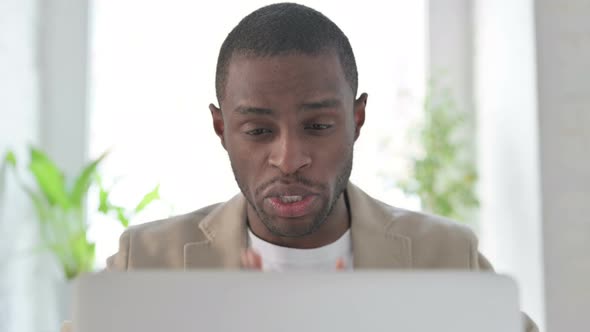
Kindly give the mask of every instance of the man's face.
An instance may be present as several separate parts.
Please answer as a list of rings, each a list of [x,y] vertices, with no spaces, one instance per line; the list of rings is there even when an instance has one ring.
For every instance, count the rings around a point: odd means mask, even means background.
[[[229,65],[224,95],[221,101],[221,110],[211,106],[215,129],[228,153],[237,183],[256,215],[273,235],[284,237],[298,237],[308,235],[320,227],[330,214],[335,203],[345,188],[352,168],[353,145],[364,122],[365,93],[356,101],[351,88],[346,80],[338,58],[334,53],[327,52],[317,55],[296,54],[264,57],[248,56],[234,56]]]

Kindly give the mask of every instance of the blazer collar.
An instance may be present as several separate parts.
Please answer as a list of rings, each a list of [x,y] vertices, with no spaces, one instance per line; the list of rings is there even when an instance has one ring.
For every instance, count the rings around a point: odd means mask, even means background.
[[[351,217],[351,227],[354,269],[403,268],[411,268],[411,241],[408,237],[395,233],[393,229],[395,223],[391,207],[372,198],[350,182],[347,188]],[[202,268],[240,269],[240,251],[247,246],[246,209],[246,201],[242,194],[238,194],[225,203],[219,205],[199,223],[198,227],[205,236],[206,240],[184,244],[184,257],[185,269]]]
[[[351,229],[354,269],[411,268],[411,239],[406,236],[396,233],[394,229],[396,224],[394,213],[395,208],[372,198],[356,186],[349,182],[347,192],[349,200],[351,219]]]
[[[246,209],[246,200],[242,194],[238,194],[228,201],[219,205],[200,222],[198,226],[200,230],[205,236],[206,240],[198,242],[188,243],[184,245],[184,257],[185,269],[202,268],[216,268],[239,269],[241,264],[241,250],[247,246]]]

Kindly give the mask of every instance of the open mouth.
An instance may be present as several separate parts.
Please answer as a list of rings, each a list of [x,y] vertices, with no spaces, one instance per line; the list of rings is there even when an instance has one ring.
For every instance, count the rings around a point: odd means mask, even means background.
[[[314,207],[318,197],[317,195],[282,195],[270,197],[265,200],[268,204],[268,206],[275,216],[285,218],[296,218],[304,216],[310,213]]]
[[[295,195],[291,196],[281,196],[279,197],[282,203],[292,203],[299,202],[303,200],[303,196]]]

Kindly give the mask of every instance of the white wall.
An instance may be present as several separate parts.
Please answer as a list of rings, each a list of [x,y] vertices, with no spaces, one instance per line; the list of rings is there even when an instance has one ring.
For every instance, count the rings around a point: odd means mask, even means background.
[[[586,331],[590,329],[590,2],[586,0],[538,0],[535,9],[538,71],[539,120],[543,226],[547,319],[547,330],[551,332],[570,331]]]
[[[55,159],[68,175],[74,175],[78,173],[82,165],[87,162],[88,139],[88,116],[87,107],[89,23],[89,15],[88,0],[40,0],[39,31],[39,51],[41,87],[40,102],[40,131],[43,148]]]
[[[476,99],[478,123],[478,146],[480,179],[482,251],[493,263],[497,271],[513,276],[520,286],[522,307],[536,321],[542,330],[544,326],[544,304],[542,268],[541,215],[538,127],[533,7],[532,0],[520,1],[502,0],[488,1],[476,1],[474,14],[475,32],[475,67]]]
[[[433,0],[428,2],[428,65],[430,78],[443,79],[453,93],[460,110],[471,112],[473,108],[473,27],[472,21],[473,15],[472,0]]]
[[[473,85],[474,81],[473,72],[473,0],[432,0],[427,2],[427,36],[426,40],[427,46],[427,80],[435,83],[433,93],[441,93],[441,90],[446,89],[450,91],[452,100],[457,108],[453,111],[464,112],[469,120],[474,120],[476,115],[473,99]],[[481,228],[478,211],[472,211],[464,216],[466,224],[477,234],[481,234]],[[476,144],[471,144],[465,156],[472,163],[476,163]],[[475,126],[465,127],[464,132],[460,133],[462,137],[469,138],[475,136]]]
[[[500,270],[512,272],[521,283],[524,306],[547,332],[586,331],[590,325],[590,133],[590,12],[590,3],[586,0],[492,1],[480,0],[476,7],[476,43],[477,101],[480,119],[480,155],[484,208],[485,248]]]
[[[27,165],[27,144],[33,144],[47,151],[68,174],[76,173],[85,161],[87,143],[86,110],[87,12],[87,1],[47,0],[0,0],[0,153],[2,157],[7,149],[16,150],[21,166]],[[36,217],[28,199],[16,184],[12,172],[8,172],[5,183],[0,179],[0,332],[34,332],[57,331],[60,319],[56,311],[58,277],[55,273],[55,265],[47,255],[36,254]]]
[[[479,195],[482,204],[478,223],[470,225],[481,235],[481,249],[500,273],[508,274],[515,278],[520,286],[522,307],[539,325],[543,326],[543,298],[540,217],[539,174],[537,156],[534,32],[532,13],[532,2],[452,0],[431,0],[429,4],[429,69],[434,78],[442,78],[445,85],[451,88],[460,110],[474,113],[477,120],[477,159],[480,175]]]
[[[25,156],[25,144],[37,142],[39,136],[38,127],[38,79],[36,49],[36,30],[37,0],[0,0],[0,155],[4,155],[7,149],[16,149],[20,156]],[[34,324],[30,318],[33,308],[31,304],[32,294],[31,287],[35,261],[26,251],[33,246],[34,233],[31,228],[33,215],[27,197],[20,191],[10,172],[4,179],[0,173],[0,331],[19,331],[28,332],[34,330]]]

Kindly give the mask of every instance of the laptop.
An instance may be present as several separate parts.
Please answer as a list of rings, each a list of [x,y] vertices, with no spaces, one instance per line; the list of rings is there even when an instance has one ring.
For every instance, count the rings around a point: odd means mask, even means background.
[[[340,332],[380,331],[410,332],[522,332],[516,284],[507,277],[489,273],[461,272],[425,272],[415,271],[403,272],[381,271],[286,273],[267,273],[240,271],[195,271],[190,272],[151,271],[131,272],[103,272],[83,277],[76,281],[73,289],[72,314],[74,332],[193,332],[197,331],[218,332],[238,331],[243,332],[318,332],[335,331]]]

